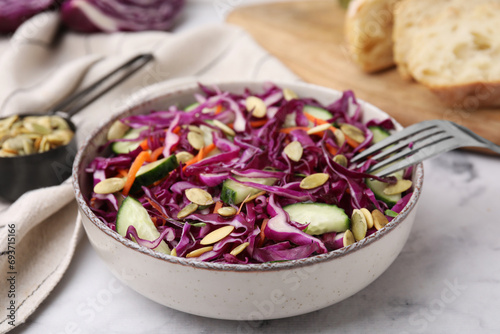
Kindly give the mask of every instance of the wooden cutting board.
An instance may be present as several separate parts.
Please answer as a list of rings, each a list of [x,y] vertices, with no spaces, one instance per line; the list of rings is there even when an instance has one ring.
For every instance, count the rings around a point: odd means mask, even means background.
[[[500,108],[478,109],[473,105],[453,107],[444,106],[436,96],[420,84],[403,80],[394,68],[375,74],[365,74],[350,60],[344,39],[344,20],[345,10],[340,7],[337,0],[320,1],[308,0],[297,2],[276,3],[237,8],[227,16],[227,22],[240,26],[250,33],[257,42],[281,61],[305,81],[339,90],[352,89],[358,97],[367,101],[384,110],[405,126],[428,119],[447,119],[463,125],[490,140],[500,145]]]

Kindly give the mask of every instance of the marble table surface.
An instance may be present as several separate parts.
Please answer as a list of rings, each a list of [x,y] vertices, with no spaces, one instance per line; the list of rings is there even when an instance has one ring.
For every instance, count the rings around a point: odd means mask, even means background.
[[[123,285],[109,272],[104,263],[93,250],[85,235],[80,242],[71,265],[58,286],[26,323],[10,332],[19,333],[166,333],[362,333],[500,333],[500,158],[461,151],[447,153],[424,163],[425,175],[424,188],[413,229],[403,250],[386,272],[368,287],[340,303],[312,313],[292,318],[253,322],[218,320],[191,315],[167,308],[145,298]],[[185,15],[196,19],[184,20],[179,30],[188,29],[193,26],[224,19],[213,14],[217,0],[188,2]],[[231,5],[244,1],[225,1]]]

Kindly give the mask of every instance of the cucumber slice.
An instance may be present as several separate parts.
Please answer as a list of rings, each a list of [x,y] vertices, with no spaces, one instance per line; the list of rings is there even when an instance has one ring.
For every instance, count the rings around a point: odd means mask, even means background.
[[[125,237],[129,226],[134,226],[139,237],[146,240],[153,241],[157,239],[160,235],[156,227],[152,221],[147,211],[140,202],[132,197],[128,196],[124,200],[117,214],[116,231],[121,235]],[[162,240],[159,245],[154,250],[167,254],[170,254],[170,250],[167,244]]]
[[[221,199],[224,203],[229,204],[233,204],[237,205],[244,201],[247,196],[251,196],[257,194],[262,190],[243,185],[231,179],[226,179],[223,183],[221,194]],[[276,178],[256,178],[238,177],[234,178],[240,181],[257,183],[265,185],[272,185],[276,182]]]
[[[369,179],[365,182],[373,192],[376,198],[383,201],[392,207],[394,205],[401,199],[401,194],[392,195],[388,195],[384,193],[384,189],[389,185],[379,181]],[[374,136],[372,142],[374,144],[378,143],[391,135],[388,131],[381,127],[377,126],[372,126],[368,128],[372,132]],[[402,179],[403,171],[399,171],[390,175],[395,176],[398,180]],[[391,147],[392,145],[388,147],[387,148]]]
[[[170,156],[142,166],[137,173],[133,185],[132,183],[131,191],[132,193],[140,191],[142,186],[148,186],[161,179],[165,177],[173,170],[179,166],[176,156],[174,154]]]
[[[186,107],[185,107],[184,111],[188,112],[193,110],[200,105],[198,102],[194,102],[196,103],[193,103],[189,105]]]
[[[303,224],[309,224],[305,232],[311,235],[318,235],[331,232],[344,232],[350,228],[350,219],[343,209],[335,205],[320,203],[296,203],[284,207],[284,209],[288,214],[291,220]]]
[[[125,154],[130,152],[133,151],[139,147],[141,141],[139,140],[137,141],[122,141],[114,142],[111,146],[113,152],[117,154]],[[133,139],[138,138],[141,132],[147,129],[147,127],[142,127],[140,128],[135,128],[131,129],[127,132],[123,138],[124,139]]]
[[[371,179],[367,179],[366,182],[367,186],[372,190],[376,198],[383,201],[391,207],[397,203],[401,198],[401,194],[390,195],[384,194],[384,190],[388,185],[387,183],[381,182],[377,180]],[[403,176],[403,170],[394,173],[389,176],[395,176],[399,180],[401,180]]]
[[[375,144],[390,136],[391,135],[388,131],[381,127],[377,126],[372,126],[367,128],[373,133],[373,138],[372,143]]]
[[[330,119],[334,116],[328,111],[322,108],[309,105],[305,105],[303,109],[304,112],[309,114],[314,117],[325,121]]]

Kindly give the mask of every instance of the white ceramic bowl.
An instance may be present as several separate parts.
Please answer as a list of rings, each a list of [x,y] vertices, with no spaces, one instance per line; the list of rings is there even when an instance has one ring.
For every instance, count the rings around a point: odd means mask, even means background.
[[[82,214],[84,228],[92,245],[114,275],[127,285],[146,297],[171,308],[198,315],[214,318],[237,320],[259,320],[288,317],[314,311],[336,303],[356,293],[367,286],[383,273],[399,254],[407,239],[415,219],[416,209],[423,181],[423,168],[421,164],[414,169],[413,181],[415,188],[412,198],[400,214],[384,228],[359,242],[339,250],[301,260],[273,263],[243,265],[199,262],[195,260],[175,257],[155,252],[122,237],[105,226],[90,209],[85,198],[90,192],[90,176],[84,172],[85,167],[98,155],[97,148],[106,141],[107,130],[116,119],[135,114],[147,113],[151,110],[177,103],[185,105],[192,101],[193,93],[199,92],[198,85],[194,83],[167,90],[163,83],[148,88],[132,107],[128,108],[94,132],[86,141],[78,152],[73,169],[73,183],[78,204]],[[326,105],[341,96],[341,92],[304,83],[278,83],[280,87],[288,87],[303,97],[313,97]],[[240,92],[246,87],[257,91],[262,89],[263,82],[243,81],[214,83],[224,90]],[[385,113],[365,102],[361,101],[366,119],[388,117]]]

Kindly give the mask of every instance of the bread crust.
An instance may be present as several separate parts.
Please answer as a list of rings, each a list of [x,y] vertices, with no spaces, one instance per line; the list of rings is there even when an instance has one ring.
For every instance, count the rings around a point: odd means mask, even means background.
[[[393,53],[392,33],[393,21],[393,9],[394,5],[398,0],[354,0],[349,5],[345,23],[345,35],[349,52],[353,61],[364,71],[369,73],[379,71],[394,66]]]

